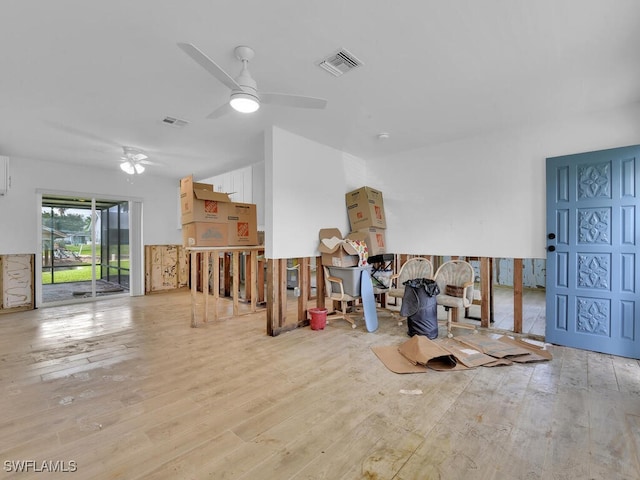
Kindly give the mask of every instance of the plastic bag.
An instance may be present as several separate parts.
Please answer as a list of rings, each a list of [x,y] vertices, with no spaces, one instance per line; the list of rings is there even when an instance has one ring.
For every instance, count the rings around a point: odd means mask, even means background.
[[[409,280],[403,283],[405,287],[403,298],[400,311],[400,315],[407,317],[408,333],[409,336],[420,335],[426,336],[430,339],[438,338],[437,307],[436,297],[440,292],[437,283],[430,279],[420,278]]]

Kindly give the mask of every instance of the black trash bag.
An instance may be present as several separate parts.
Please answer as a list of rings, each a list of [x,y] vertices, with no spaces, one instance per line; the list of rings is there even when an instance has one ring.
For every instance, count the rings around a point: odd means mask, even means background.
[[[400,311],[400,315],[407,318],[408,330],[408,335],[412,337],[415,335],[422,335],[427,337],[432,340],[438,337],[437,308],[436,296],[440,293],[437,283],[434,280],[423,278],[409,280],[403,283],[405,287],[403,298]]]

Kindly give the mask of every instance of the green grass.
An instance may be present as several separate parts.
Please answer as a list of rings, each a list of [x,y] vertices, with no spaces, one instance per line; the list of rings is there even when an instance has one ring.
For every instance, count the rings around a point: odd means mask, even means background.
[[[62,283],[84,281],[90,281],[92,277],[92,271],[91,266],[81,266],[76,268],[67,270],[56,270],[54,274],[55,283]],[[50,271],[42,271],[42,284],[51,284],[52,280]]]
[[[63,248],[71,252],[73,252],[84,255],[90,255],[91,253],[91,245],[64,245]]]
[[[130,266],[130,261],[128,260],[122,260],[120,263],[120,268],[128,270]],[[117,261],[109,261],[108,264],[113,267],[117,267],[118,263]]]
[[[92,272],[90,264],[84,266],[80,266],[73,269],[56,270],[54,274],[54,279],[56,284],[61,283],[84,281],[90,281],[92,277]],[[42,284],[51,284],[52,282],[50,269],[49,271],[42,271]],[[123,274],[128,274],[129,262],[124,260],[121,264],[121,270]],[[117,268],[110,268],[109,274],[116,277],[118,273]],[[97,277],[100,277],[100,267],[96,268]]]
[[[90,256],[92,251],[91,245],[87,244],[80,245],[70,244],[60,245],[60,248],[69,252],[76,253],[83,256]],[[127,256],[129,253],[129,245],[121,245],[120,249],[122,256]],[[100,256],[100,245],[97,245],[97,255]],[[112,252],[117,254],[117,250]]]

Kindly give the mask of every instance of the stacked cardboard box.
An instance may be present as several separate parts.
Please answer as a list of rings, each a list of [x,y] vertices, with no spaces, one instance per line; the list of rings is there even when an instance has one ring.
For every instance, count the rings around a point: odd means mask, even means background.
[[[257,210],[255,204],[232,202],[228,194],[214,191],[213,185],[193,182],[193,176],[188,176],[180,180],[180,192],[181,218],[184,246],[249,246],[258,244],[257,221]]]
[[[345,194],[347,208],[351,231],[347,236],[351,239],[365,241],[370,256],[378,255],[386,253],[386,245],[385,236],[386,222],[384,210],[383,196],[381,191],[365,186]]]

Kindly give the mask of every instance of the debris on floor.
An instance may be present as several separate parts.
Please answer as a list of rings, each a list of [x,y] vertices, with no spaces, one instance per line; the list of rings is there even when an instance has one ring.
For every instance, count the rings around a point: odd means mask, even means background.
[[[504,335],[498,338],[491,337],[479,334],[460,337],[436,339],[432,340],[423,335],[415,335],[400,345],[390,346],[375,346],[370,348],[388,369],[395,373],[422,373],[430,369],[440,371],[460,370],[478,367],[507,366],[517,363],[525,363],[547,361],[552,359],[551,353],[544,348],[529,342]]]

